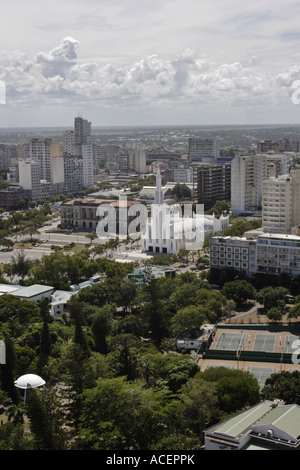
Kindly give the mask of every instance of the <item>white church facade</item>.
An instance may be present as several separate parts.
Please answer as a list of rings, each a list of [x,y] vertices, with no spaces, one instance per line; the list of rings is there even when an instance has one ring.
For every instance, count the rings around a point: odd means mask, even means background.
[[[151,205],[151,215],[146,224],[146,228],[141,237],[142,249],[143,252],[154,253],[177,254],[181,250],[198,250],[202,248],[205,237],[210,234],[214,234],[220,232],[229,226],[229,215],[223,215],[218,219],[213,215],[207,216],[197,208],[196,213],[191,213],[192,204],[185,204],[183,208],[180,204],[173,204],[169,205],[164,202],[164,198],[160,170],[158,166],[156,181],[155,198],[155,203]]]

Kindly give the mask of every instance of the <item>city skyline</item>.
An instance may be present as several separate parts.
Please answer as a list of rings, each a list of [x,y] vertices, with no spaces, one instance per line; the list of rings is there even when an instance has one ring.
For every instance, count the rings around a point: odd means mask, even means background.
[[[299,36],[297,21],[300,7],[296,1],[275,0],[272,4],[256,0],[246,5],[234,0],[217,0],[213,2],[192,0],[137,1],[130,0],[125,4],[118,0],[113,1],[62,2],[44,0],[42,9],[36,0],[26,1],[26,10],[20,0],[15,0],[2,6],[0,37],[0,79],[6,86],[6,104],[0,104],[0,127],[72,126],[74,115],[88,116],[94,126],[179,125],[215,125],[299,123],[299,110],[297,89],[300,78],[300,59],[297,44]]]

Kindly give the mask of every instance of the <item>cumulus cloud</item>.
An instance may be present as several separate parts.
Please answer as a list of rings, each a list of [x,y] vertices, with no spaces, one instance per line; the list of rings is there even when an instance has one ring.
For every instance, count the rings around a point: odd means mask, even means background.
[[[42,73],[45,77],[52,77],[57,75],[61,76],[65,76],[67,72],[72,65],[72,61],[78,58],[77,57],[76,49],[79,47],[79,42],[75,39],[71,37],[66,37],[61,41],[60,45],[54,48],[48,52],[40,52],[36,55],[35,59],[36,63],[41,65],[41,69]]]
[[[162,58],[155,54],[147,56],[135,61],[131,64],[115,65],[111,63],[103,64],[91,61],[87,62],[79,61],[77,53],[79,42],[71,37],[65,37],[58,46],[47,52],[39,52],[31,58],[19,51],[9,52],[0,50],[0,79],[6,83],[8,102],[20,106],[39,102],[45,105],[51,100],[58,100],[60,104],[76,104],[77,100],[122,107],[130,102],[140,106],[163,103],[181,105],[192,103],[223,104],[233,106],[248,102],[252,105],[261,103],[262,96],[265,103],[272,102],[280,96],[287,101],[293,80],[300,79],[300,67],[296,66],[275,75],[257,68],[255,59],[244,66],[241,62],[218,64],[210,57],[201,55],[196,51],[187,49],[170,58]]]

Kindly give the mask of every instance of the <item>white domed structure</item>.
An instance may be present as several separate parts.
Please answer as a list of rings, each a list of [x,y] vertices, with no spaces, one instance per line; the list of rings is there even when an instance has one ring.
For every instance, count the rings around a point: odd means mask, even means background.
[[[14,383],[16,387],[21,389],[34,388],[40,387],[46,383],[40,376],[33,374],[25,374],[17,379]]]

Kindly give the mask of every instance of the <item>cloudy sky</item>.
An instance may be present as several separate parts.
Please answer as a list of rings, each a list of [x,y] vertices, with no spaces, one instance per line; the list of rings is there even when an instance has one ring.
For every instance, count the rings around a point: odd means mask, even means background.
[[[79,114],[92,121],[94,126],[133,125],[174,125],[300,123],[300,1],[254,0],[246,2],[239,0],[89,0],[0,0],[0,127],[72,126],[74,117]],[[6,89],[5,104],[1,98],[1,87]]]

